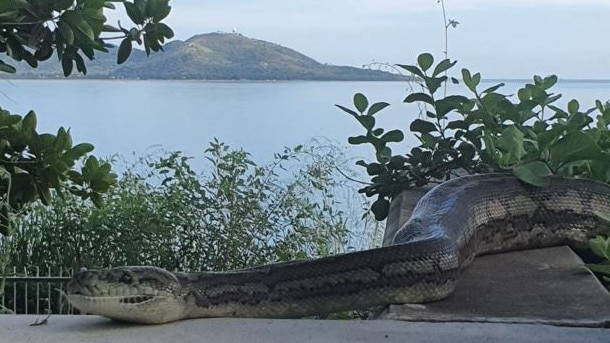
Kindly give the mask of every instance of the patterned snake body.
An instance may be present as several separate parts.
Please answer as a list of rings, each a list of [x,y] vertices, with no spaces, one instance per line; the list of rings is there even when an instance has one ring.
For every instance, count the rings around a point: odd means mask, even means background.
[[[397,233],[391,246],[310,260],[279,263],[243,270],[227,272],[173,273],[154,267],[122,267],[99,270],[83,270],[76,273],[68,285],[67,296],[70,302],[82,311],[124,321],[154,324],[189,318],[210,317],[262,317],[291,318],[382,305],[436,301],[446,297],[453,291],[460,269],[465,267],[478,255],[514,250],[567,244],[573,246],[586,245],[589,238],[603,232],[607,228],[598,215],[610,215],[610,186],[589,180],[552,177],[549,187],[539,188],[525,185],[508,175],[489,174],[463,177],[448,181],[436,187],[421,199],[408,222]]]

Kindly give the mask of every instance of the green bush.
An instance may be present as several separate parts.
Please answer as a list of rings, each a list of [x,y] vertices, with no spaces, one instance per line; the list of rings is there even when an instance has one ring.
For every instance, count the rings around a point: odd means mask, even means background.
[[[405,154],[394,154],[388,144],[402,141],[405,135],[402,130],[387,130],[376,126],[376,115],[389,105],[383,101],[369,105],[367,97],[359,93],[354,96],[353,109],[338,105],[340,109],[354,117],[365,130],[364,134],[348,138],[349,144],[371,144],[376,151],[376,161],[368,162],[361,160],[356,163],[364,167],[371,178],[370,184],[359,190],[369,197],[378,196],[371,209],[378,221],[386,218],[391,199],[403,190],[432,183],[440,183],[461,173],[510,172],[526,183],[541,186],[546,184],[550,174],[587,177],[610,183],[610,105],[597,100],[594,108],[582,110],[577,100],[571,100],[565,110],[553,105],[562,95],[549,92],[558,80],[556,76],[534,77],[534,83],[526,85],[517,91],[516,98],[497,92],[505,84],[499,84],[480,91],[481,75],[462,68],[461,73],[464,85],[473,96],[443,95],[447,81],[459,85],[459,80],[446,76],[446,72],[457,63],[444,59],[435,65],[431,54],[420,54],[416,65],[397,65],[418,78],[423,91],[408,94],[403,102],[420,104],[421,113],[414,115],[409,127],[420,143]]]
[[[336,177],[335,172],[340,162],[335,153],[321,147],[287,149],[266,166],[258,166],[245,151],[232,149],[215,140],[204,153],[209,165],[205,173],[199,174],[190,167],[189,158],[177,151],[154,159],[146,158],[126,169],[115,187],[111,188],[102,208],[95,208],[75,196],[53,197],[49,207],[37,206],[22,220],[15,224],[15,233],[4,240],[11,250],[9,263],[20,268],[42,268],[62,266],[70,268],[127,265],[154,265],[171,270],[224,270],[247,267],[263,263],[326,255],[344,250],[348,237],[348,216],[338,205],[338,193],[347,190],[345,179]]]

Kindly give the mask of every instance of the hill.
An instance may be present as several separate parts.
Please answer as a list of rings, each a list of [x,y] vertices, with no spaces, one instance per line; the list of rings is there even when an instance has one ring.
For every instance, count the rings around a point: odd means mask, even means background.
[[[116,48],[112,48],[110,54],[97,54],[96,60],[88,62],[88,78],[168,79],[235,80],[335,80],[358,81],[381,81],[404,80],[403,76],[380,71],[344,66],[336,66],[323,64],[294,50],[273,43],[246,37],[240,34],[230,33],[209,33],[194,36],[185,41],[172,41],[164,46],[165,52],[155,53],[147,58],[143,51],[134,49],[129,60],[122,65],[116,65]],[[55,59],[41,64],[36,70],[23,65],[17,65],[18,71],[13,77],[22,78],[48,78],[63,77],[59,64]],[[82,78],[82,75],[75,74],[70,78]]]

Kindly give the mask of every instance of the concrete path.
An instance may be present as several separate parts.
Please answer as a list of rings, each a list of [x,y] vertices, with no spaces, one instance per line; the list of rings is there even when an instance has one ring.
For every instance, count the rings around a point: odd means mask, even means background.
[[[610,343],[610,329],[592,328],[574,328],[545,325],[482,323],[419,323],[383,320],[367,321],[293,320],[229,319],[202,319],[182,321],[168,324],[152,326],[130,325],[118,323],[96,316],[52,316],[46,325],[38,326],[28,326],[36,320],[36,316],[28,316],[1,315],[0,320],[0,343],[15,343],[22,342],[37,343],[117,342],[142,343],[167,342],[174,343],[205,342],[203,343],[224,342],[272,343],[279,342],[318,342],[322,343],[341,342],[349,343],[368,342],[406,343],[447,342],[457,343],[476,342],[521,342],[525,343],[554,342],[559,343],[567,342]]]

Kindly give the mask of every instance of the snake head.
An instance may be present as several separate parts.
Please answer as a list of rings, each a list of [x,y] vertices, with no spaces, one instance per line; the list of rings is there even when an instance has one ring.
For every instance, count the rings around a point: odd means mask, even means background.
[[[66,295],[71,304],[82,312],[100,315],[116,320],[150,324],[168,322],[180,319],[184,316],[184,305],[181,295],[181,284],[173,273],[157,267],[139,266],[94,270],[82,269],[74,274],[72,278],[68,283]]]

